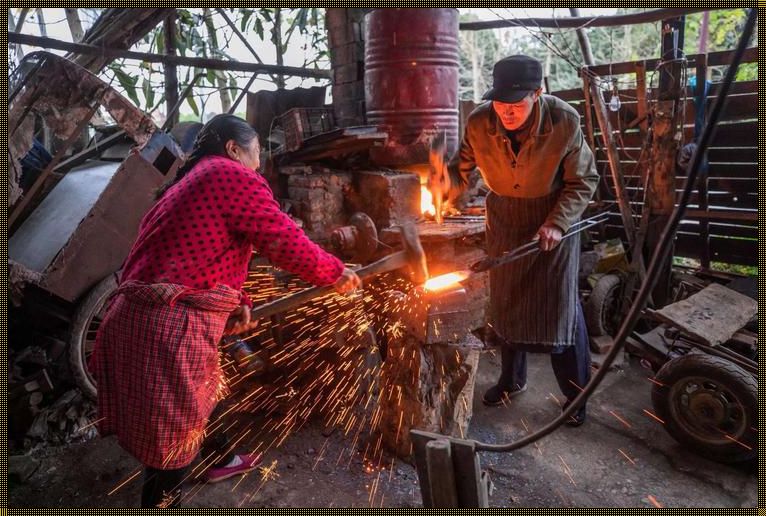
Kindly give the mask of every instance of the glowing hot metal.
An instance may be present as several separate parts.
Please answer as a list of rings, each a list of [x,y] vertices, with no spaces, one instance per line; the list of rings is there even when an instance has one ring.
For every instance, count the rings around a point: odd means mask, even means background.
[[[460,283],[466,279],[470,274],[466,272],[459,271],[434,277],[427,280],[423,286],[426,291],[431,292],[439,292],[454,288],[460,287]]]

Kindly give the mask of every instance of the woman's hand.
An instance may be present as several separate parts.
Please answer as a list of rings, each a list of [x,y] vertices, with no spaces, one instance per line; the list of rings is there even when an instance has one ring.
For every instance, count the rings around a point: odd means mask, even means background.
[[[245,305],[241,305],[230,313],[229,317],[224,330],[224,335],[234,335],[243,333],[248,330],[255,328],[257,325],[257,321],[251,323],[251,310],[249,306]]]
[[[336,291],[341,294],[351,293],[362,286],[362,282],[358,275],[352,269],[345,268],[340,277],[333,285]]]

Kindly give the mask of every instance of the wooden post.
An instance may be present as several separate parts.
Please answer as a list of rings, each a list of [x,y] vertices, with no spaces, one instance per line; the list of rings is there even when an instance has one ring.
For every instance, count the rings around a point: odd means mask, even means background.
[[[489,481],[487,475],[481,471],[480,462],[475,446],[475,441],[451,438],[439,434],[418,430],[411,430],[410,434],[413,445],[413,456],[419,481],[424,508],[441,507],[435,503],[431,486],[437,480],[431,480],[428,457],[428,447],[431,442],[446,441],[450,444],[451,462],[456,490],[457,504],[452,507],[468,508],[488,508],[488,489]]]
[[[647,97],[646,74],[646,63],[643,61],[639,61],[635,63],[636,85],[637,107],[637,115],[641,132],[643,138],[645,138],[648,131],[648,108]]]
[[[179,119],[179,115],[177,111],[173,114],[172,110],[178,100],[178,87],[177,68],[175,64],[169,63],[165,63],[164,67],[165,85],[166,112],[169,117],[172,117],[171,126],[175,125]],[[174,12],[165,18],[163,24],[165,40],[166,55],[176,55],[176,13]]]
[[[659,241],[663,230],[675,207],[676,159],[678,148],[677,133],[681,87],[681,64],[678,60],[683,43],[684,17],[662,21],[663,34],[662,57],[664,64],[660,72],[660,85],[653,120],[652,166],[650,210],[651,216],[647,236],[647,249],[654,249]],[[652,297],[658,306],[664,306],[670,298],[670,293],[673,251],[671,250],[660,274]]]
[[[441,439],[428,442],[426,446],[426,459],[433,507],[438,508],[458,508],[458,503],[457,492],[450,443],[447,439]]]
[[[592,152],[596,155],[597,151],[597,145],[595,135],[595,129],[593,119],[593,107],[591,99],[591,81],[589,75],[581,72],[583,83],[584,106],[585,110],[584,116],[585,124],[586,136]],[[598,226],[599,238],[603,243],[607,240],[605,223]],[[599,180],[599,184],[594,196],[596,202],[601,202],[603,193],[602,183]]]

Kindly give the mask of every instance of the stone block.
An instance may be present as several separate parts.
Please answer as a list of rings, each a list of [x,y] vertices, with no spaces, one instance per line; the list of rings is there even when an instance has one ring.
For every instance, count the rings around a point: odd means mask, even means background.
[[[418,176],[411,173],[387,171],[364,171],[355,174],[357,191],[363,203],[365,212],[372,218],[379,230],[406,222],[413,222],[421,217],[420,206],[420,181]]]

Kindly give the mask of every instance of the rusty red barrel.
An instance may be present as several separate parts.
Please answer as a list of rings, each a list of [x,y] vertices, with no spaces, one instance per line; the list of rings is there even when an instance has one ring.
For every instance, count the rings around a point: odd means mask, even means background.
[[[378,164],[391,166],[428,163],[428,144],[436,131],[446,131],[448,152],[452,153],[457,147],[459,115],[458,95],[459,73],[459,45],[458,10],[446,8],[384,8],[371,11],[367,16],[365,46],[365,98],[368,123],[383,126],[390,132],[386,147],[376,150],[372,157]]]

